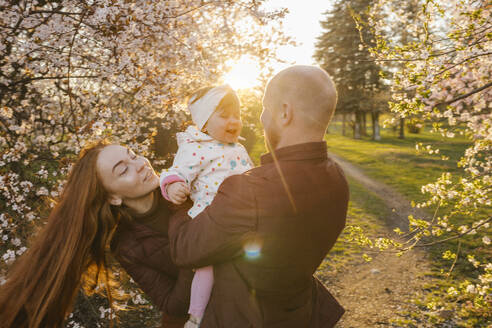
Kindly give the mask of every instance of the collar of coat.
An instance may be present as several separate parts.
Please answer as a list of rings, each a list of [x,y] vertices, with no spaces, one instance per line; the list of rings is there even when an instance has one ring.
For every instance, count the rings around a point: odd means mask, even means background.
[[[325,159],[328,157],[327,152],[327,147],[326,142],[323,141],[319,142],[313,142],[298,144],[277,149],[272,152],[265,154],[261,156],[261,164],[263,165],[273,163],[275,158],[279,161],[296,161],[300,160],[321,159]]]
[[[177,136],[177,140],[178,146],[184,143],[185,143],[211,141],[215,140],[212,137],[205,133],[199,130],[196,126],[192,125],[191,125],[183,132],[177,133],[176,138]]]

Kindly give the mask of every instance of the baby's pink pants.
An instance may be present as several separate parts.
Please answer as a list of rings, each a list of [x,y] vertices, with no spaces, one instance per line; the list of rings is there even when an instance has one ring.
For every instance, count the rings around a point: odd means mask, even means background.
[[[214,280],[213,266],[201,267],[203,268],[196,269],[191,288],[190,307],[188,313],[198,318],[202,318],[210,297],[212,288]]]

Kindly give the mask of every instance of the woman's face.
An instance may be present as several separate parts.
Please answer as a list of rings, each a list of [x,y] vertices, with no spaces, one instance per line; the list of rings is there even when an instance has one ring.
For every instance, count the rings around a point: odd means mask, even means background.
[[[125,147],[118,145],[108,145],[101,150],[98,156],[97,163],[97,170],[103,185],[110,195],[109,202],[113,205],[118,205],[130,203],[142,198],[148,195],[159,186],[159,179],[146,157],[138,156],[132,151]]]

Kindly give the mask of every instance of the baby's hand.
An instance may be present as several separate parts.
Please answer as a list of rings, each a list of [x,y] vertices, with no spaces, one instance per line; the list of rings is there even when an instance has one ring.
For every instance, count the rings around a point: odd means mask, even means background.
[[[190,192],[189,186],[186,183],[182,182],[174,182],[166,186],[166,190],[168,197],[173,204],[179,205],[185,202]]]

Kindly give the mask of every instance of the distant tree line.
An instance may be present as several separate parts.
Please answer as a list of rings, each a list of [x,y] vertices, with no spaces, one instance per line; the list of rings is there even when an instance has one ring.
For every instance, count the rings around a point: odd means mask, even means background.
[[[367,21],[370,7],[374,5],[374,0],[355,0],[343,1],[337,0],[333,5],[324,15],[324,19],[320,22],[323,32],[318,38],[314,58],[334,79],[338,89],[339,97],[337,112],[342,119],[342,134],[346,135],[347,125],[352,128],[353,137],[357,139],[368,135],[367,129],[368,115],[371,121],[373,140],[380,140],[380,114],[388,109],[388,102],[391,98],[390,81],[393,71],[400,69],[400,64],[392,62],[377,62],[369,49],[377,45],[370,30],[361,26],[360,22]],[[415,119],[407,120],[402,116],[397,116],[395,120],[395,128],[398,132],[400,139],[405,137],[405,126],[413,133],[419,132],[418,125]],[[385,31],[389,37],[403,44],[410,42],[413,37],[403,25],[400,27]],[[418,11],[418,0],[405,2],[404,6],[406,11],[411,13],[408,18],[412,20]],[[377,13],[383,18],[390,14],[381,11]]]

